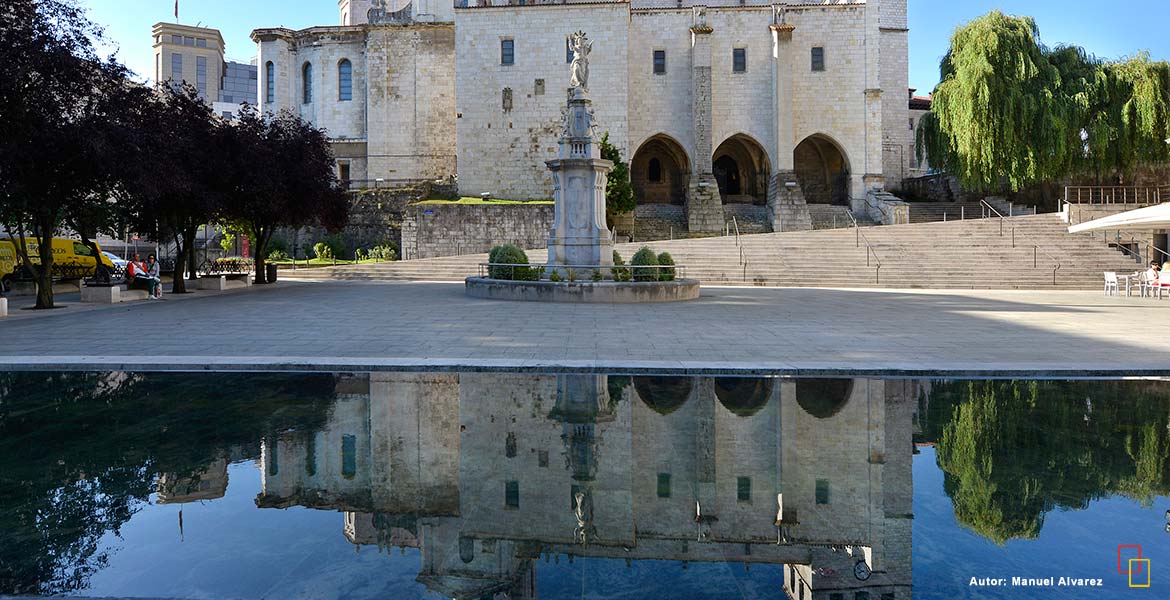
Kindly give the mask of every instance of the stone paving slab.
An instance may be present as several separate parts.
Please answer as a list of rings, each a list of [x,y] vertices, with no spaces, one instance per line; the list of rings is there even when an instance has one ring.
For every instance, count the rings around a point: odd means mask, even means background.
[[[1094,292],[864,290],[785,288],[704,287],[702,297],[694,302],[646,305],[549,304],[480,300],[465,297],[461,283],[283,282],[242,293],[185,298],[183,302],[139,303],[73,312],[72,308],[29,314],[0,322],[0,369],[166,370],[435,371],[621,372],[638,373],[893,376],[1049,377],[1170,376],[1170,300],[1102,296]]]

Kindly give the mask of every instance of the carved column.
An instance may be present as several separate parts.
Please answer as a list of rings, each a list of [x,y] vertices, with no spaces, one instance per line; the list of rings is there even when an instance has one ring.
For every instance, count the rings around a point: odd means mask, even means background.
[[[723,230],[724,219],[721,199],[713,172],[712,122],[711,35],[713,29],[705,22],[705,8],[697,6],[694,10],[695,24],[690,28],[692,43],[691,61],[692,67],[692,119],[695,142],[686,208],[689,232],[715,232]]]
[[[772,39],[772,76],[774,84],[774,122],[777,144],[773,154],[775,158],[773,172],[768,183],[767,204],[773,231],[807,230],[812,228],[811,219],[794,167],[794,150],[796,143],[794,130],[791,40],[794,26],[784,22],[783,7],[777,7],[774,17],[774,24],[769,26]]]

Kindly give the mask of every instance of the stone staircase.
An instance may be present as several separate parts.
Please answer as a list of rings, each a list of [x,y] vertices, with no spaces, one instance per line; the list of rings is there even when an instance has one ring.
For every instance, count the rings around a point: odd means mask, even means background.
[[[710,284],[816,287],[861,287],[953,289],[1099,289],[1103,271],[1132,272],[1139,268],[1134,260],[1088,236],[1068,234],[1065,225],[1055,213],[1002,219],[996,218],[872,227],[758,234],[740,236],[740,246],[733,236],[653,242],[648,244],[658,252],[669,251],[677,263],[686,267],[686,275]],[[487,261],[485,254],[298,271],[281,271],[281,277],[309,277],[345,280],[459,280],[478,273],[478,263]],[[643,243],[619,244],[617,249],[627,261]],[[529,250],[530,261],[543,263],[547,258],[547,250]],[[1060,265],[1053,285],[1053,272],[1057,261]],[[864,238],[873,246],[868,253]],[[1014,228],[1016,247],[1011,245]]]
[[[844,206],[821,204],[808,204],[808,209],[812,225],[814,230],[844,228],[852,228],[852,222],[849,217],[850,209]],[[863,216],[857,219],[859,226],[872,226],[878,224],[867,217]]]
[[[984,207],[979,201],[972,202],[917,202],[909,203],[911,224],[946,221],[957,221],[967,219],[978,219],[984,216]]]

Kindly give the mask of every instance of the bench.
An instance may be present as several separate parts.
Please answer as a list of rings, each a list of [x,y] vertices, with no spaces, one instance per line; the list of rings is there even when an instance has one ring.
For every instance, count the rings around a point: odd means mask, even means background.
[[[200,289],[221,291],[229,289],[249,287],[253,284],[252,275],[254,263],[251,259],[219,259],[204,262],[200,271],[199,285]]]
[[[139,287],[134,287],[123,284],[113,284],[109,285],[86,285],[81,288],[81,303],[112,304],[149,299],[148,291]]]

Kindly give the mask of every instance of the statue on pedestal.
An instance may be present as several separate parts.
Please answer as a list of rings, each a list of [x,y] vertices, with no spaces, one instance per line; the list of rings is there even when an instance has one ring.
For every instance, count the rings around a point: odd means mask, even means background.
[[[579,87],[587,91],[588,87],[589,61],[588,56],[591,51],[592,45],[592,41],[587,39],[586,34],[582,31],[578,31],[570,35],[570,50],[575,54],[571,64],[570,77],[570,87],[575,88]]]

